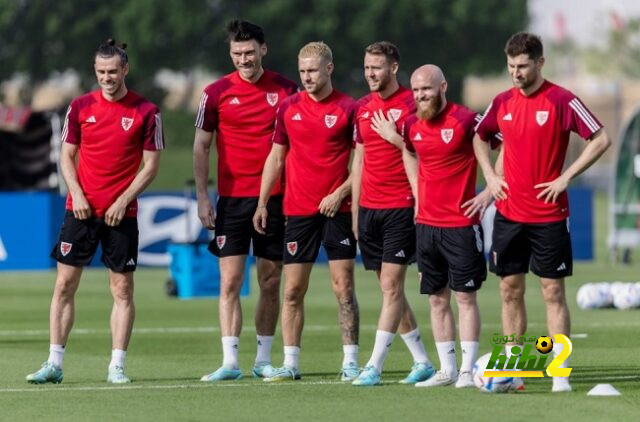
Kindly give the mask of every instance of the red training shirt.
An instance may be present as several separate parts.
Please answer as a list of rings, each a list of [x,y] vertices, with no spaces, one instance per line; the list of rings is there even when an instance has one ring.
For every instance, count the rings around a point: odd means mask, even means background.
[[[251,83],[242,79],[237,71],[231,73],[206,87],[202,94],[196,120],[195,126],[208,132],[217,131],[216,144],[218,159],[218,170],[217,179],[218,191],[221,196],[242,197],[259,197],[261,175],[264,163],[271,149],[270,139],[274,128],[274,123],[277,109],[284,99],[297,91],[297,84],[279,74],[265,69],[263,74],[257,82]],[[273,195],[282,193],[282,184],[279,180],[272,191]]]
[[[285,99],[278,111],[273,139],[274,143],[288,146],[285,168],[286,177],[284,203],[284,214],[288,216],[310,216],[319,212],[318,206],[323,198],[337,189],[348,177],[349,172],[348,168],[352,144],[355,108],[355,100],[335,89],[328,97],[318,102],[313,99],[304,91]],[[350,212],[351,201],[349,196],[341,203],[340,212]]]
[[[542,223],[560,221],[569,216],[569,210],[567,192],[563,192],[558,198],[556,203],[544,203],[544,199],[535,198],[543,190],[534,188],[536,184],[553,181],[561,175],[571,130],[575,132],[584,139],[589,139],[602,128],[601,124],[586,107],[579,98],[569,91],[545,80],[541,87],[531,95],[526,96],[517,88],[513,88],[500,94],[493,100],[476,128],[478,135],[485,141],[498,132],[502,132],[504,147],[504,166],[505,180],[509,187],[506,199],[496,203],[497,209],[507,218],[513,221],[524,223]]]
[[[374,209],[383,209],[413,207],[414,201],[410,185],[404,169],[402,157],[402,151],[379,136],[370,126],[375,112],[382,110],[385,116],[390,112],[398,128],[402,128],[406,119],[415,113],[416,107],[411,90],[401,86],[398,90],[385,100],[376,92],[367,95],[358,101],[356,141],[363,145],[363,159],[360,200],[358,205]]]
[[[465,216],[461,205],[475,196],[477,164],[473,148],[474,127],[480,117],[475,112],[463,106],[448,101],[444,109],[432,120],[420,119],[414,114],[406,120],[403,130],[403,135],[407,149],[418,154],[418,208],[417,222],[437,227],[464,227],[480,223],[477,215],[471,218]]]
[[[122,99],[112,103],[103,97],[101,90],[96,90],[73,100],[68,108],[61,136],[62,141],[79,146],[79,154],[77,168],[78,181],[94,215],[101,217],[122,193],[129,187],[136,175],[141,164],[143,149],[153,151],[164,149],[164,140],[161,116],[158,107],[130,90]],[[127,206],[126,217],[133,217],[137,216],[137,199]],[[66,210],[73,210],[72,197],[67,194]]]

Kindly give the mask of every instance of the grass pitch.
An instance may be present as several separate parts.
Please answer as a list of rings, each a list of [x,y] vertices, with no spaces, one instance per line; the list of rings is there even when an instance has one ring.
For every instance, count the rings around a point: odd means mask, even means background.
[[[253,320],[256,286],[244,303],[245,323],[240,345],[240,363],[246,377],[242,380],[214,385],[199,383],[200,376],[217,368],[222,360],[215,298],[184,301],[164,296],[163,283],[167,276],[166,270],[140,269],[136,275],[137,320],[127,359],[127,374],[135,381],[127,387],[109,386],[105,382],[110,353],[109,315],[111,304],[105,271],[86,270],[77,297],[76,323],[67,347],[63,384],[38,386],[26,384],[24,376],[38,368],[48,355],[48,311],[54,276],[53,272],[0,274],[0,351],[0,420],[300,420],[403,420],[446,419],[483,420],[495,418],[523,420],[543,415],[570,420],[634,420],[640,411],[640,368],[636,359],[640,347],[638,310],[625,312],[613,310],[580,311],[575,304],[575,293],[581,283],[609,280],[637,281],[637,267],[613,267],[603,263],[578,264],[567,285],[574,333],[583,334],[574,339],[571,360],[573,393],[550,394],[551,379],[527,379],[524,393],[501,395],[483,394],[475,389],[457,390],[451,387],[428,389],[400,385],[395,382],[405,376],[413,362],[400,337],[395,340],[383,374],[384,386],[360,389],[338,381],[337,374],[342,358],[336,303],[330,288],[327,266],[315,267],[306,303],[306,328],[303,335],[301,362],[302,380],[272,385],[248,377],[255,355]],[[361,312],[361,365],[365,365],[371,350],[381,300],[374,274],[358,269],[356,275],[357,291]],[[480,355],[489,351],[492,333],[500,331],[500,304],[497,279],[491,275],[479,294],[482,322]],[[417,294],[417,276],[412,266],[406,287],[431,358],[437,366],[438,360],[430,330],[427,298]],[[546,335],[545,316],[537,279],[529,277],[527,299],[530,335]],[[586,392],[597,383],[611,383],[622,393],[622,397],[587,397]],[[276,365],[282,363],[282,343],[278,328],[272,356]]]

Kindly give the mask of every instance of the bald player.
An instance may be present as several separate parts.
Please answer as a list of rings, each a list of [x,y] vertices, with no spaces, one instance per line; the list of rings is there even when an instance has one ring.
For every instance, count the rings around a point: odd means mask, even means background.
[[[476,196],[475,187],[477,164],[473,148],[474,127],[480,116],[463,106],[446,101],[447,82],[440,68],[434,65],[424,65],[417,69],[411,77],[411,87],[418,112],[405,121],[401,136],[392,121],[378,114],[375,122],[379,135],[393,143],[404,142],[403,160],[417,205],[416,225],[417,239],[417,260],[420,282],[420,293],[429,295],[432,328],[441,365],[435,376],[415,384],[419,387],[430,387],[454,384],[459,388],[474,386],[471,371],[477,354],[480,320],[476,296],[487,274],[484,256],[483,235],[479,219],[492,199],[487,189]],[[462,355],[462,364],[458,374],[455,348],[456,328],[450,301],[453,290],[459,311],[459,325]]]

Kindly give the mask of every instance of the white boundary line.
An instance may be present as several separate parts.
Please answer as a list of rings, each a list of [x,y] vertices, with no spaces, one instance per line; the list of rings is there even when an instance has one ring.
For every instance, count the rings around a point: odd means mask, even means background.
[[[282,386],[298,386],[302,385],[306,386],[325,385],[343,385],[348,386],[351,384],[347,382],[323,380],[325,381],[287,381],[267,384],[263,382],[255,383],[210,383],[163,385],[143,385],[76,387],[63,387],[54,385],[40,386],[34,386],[31,388],[8,388],[0,389],[0,394],[7,393],[34,393],[57,392],[82,391],[109,391],[114,392],[119,391],[142,390],[173,390],[188,389],[221,388],[253,387],[268,388]],[[593,382],[612,380],[640,379],[640,375],[626,375],[622,376],[587,377],[586,379]],[[392,381],[386,381],[382,385],[395,385],[396,383]]]

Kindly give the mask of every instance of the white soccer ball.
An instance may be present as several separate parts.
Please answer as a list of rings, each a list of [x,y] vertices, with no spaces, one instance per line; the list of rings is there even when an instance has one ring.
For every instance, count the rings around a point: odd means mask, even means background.
[[[473,379],[475,384],[481,391],[491,393],[505,393],[511,390],[514,380],[512,377],[483,377],[484,372],[490,359],[491,353],[488,353],[478,358],[473,367]]]
[[[580,287],[577,293],[577,303],[580,308],[584,310],[601,308],[611,306],[612,298],[610,294],[610,285],[607,283],[586,283]]]
[[[618,309],[625,310],[640,307],[640,289],[638,289],[636,283],[620,283],[623,285],[617,287],[613,296],[613,300],[614,306]]]

